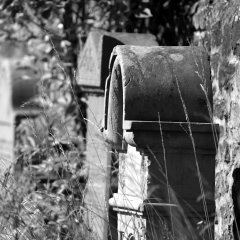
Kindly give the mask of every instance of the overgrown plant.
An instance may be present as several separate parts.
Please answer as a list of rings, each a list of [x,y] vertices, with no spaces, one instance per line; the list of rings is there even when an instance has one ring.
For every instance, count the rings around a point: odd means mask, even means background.
[[[86,172],[83,165],[84,161],[84,139],[81,133],[81,125],[77,114],[78,104],[73,100],[71,83],[67,78],[66,73],[60,76],[65,76],[62,80],[58,78],[43,79],[39,83],[39,96],[31,100],[38,103],[42,109],[38,115],[33,118],[30,116],[18,116],[16,120],[15,145],[15,152],[16,162],[5,176],[1,183],[1,189],[0,194],[1,204],[0,208],[2,235],[0,239],[85,239],[84,234],[89,230],[85,224],[83,218],[85,210],[83,204],[83,199],[86,181]],[[31,56],[26,56],[24,61],[30,60]],[[56,68],[54,75],[60,74]]]

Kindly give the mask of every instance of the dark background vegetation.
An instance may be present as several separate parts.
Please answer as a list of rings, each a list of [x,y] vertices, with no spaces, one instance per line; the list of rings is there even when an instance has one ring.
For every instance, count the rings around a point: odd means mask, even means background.
[[[188,45],[192,43],[194,32],[201,32],[205,27],[202,14],[207,8],[209,2],[201,0],[152,0],[148,1],[136,0],[2,0],[0,4],[0,42],[23,42],[26,47],[26,55],[22,60],[22,64],[27,68],[34,68],[38,73],[40,82],[39,86],[40,94],[35,100],[39,102],[44,109],[38,118],[21,120],[16,127],[16,160],[14,181],[9,181],[9,187],[2,186],[0,211],[2,218],[2,222],[10,226],[8,232],[2,224],[2,232],[10,233],[17,239],[84,239],[84,232],[91,231],[90,226],[85,226],[83,215],[86,210],[82,204],[86,180],[86,171],[84,167],[84,111],[86,99],[81,92],[76,91],[75,78],[77,63],[77,56],[82,49],[91,28],[97,28],[109,31],[151,33],[155,35],[160,45]]]

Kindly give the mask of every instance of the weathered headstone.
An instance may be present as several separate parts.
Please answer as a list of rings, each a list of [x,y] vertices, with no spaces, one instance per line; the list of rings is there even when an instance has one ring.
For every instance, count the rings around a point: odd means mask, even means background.
[[[4,174],[5,172],[10,166],[14,162],[15,124],[15,119],[21,116],[25,117],[29,117],[38,114],[40,108],[27,103],[37,92],[37,79],[32,72],[24,68],[22,68],[21,63],[23,55],[22,51],[21,46],[16,46],[9,43],[2,45],[1,44],[0,55],[0,113],[1,111],[0,118],[0,175]]]
[[[89,172],[87,190],[85,201],[86,205],[89,210],[88,218],[89,222],[89,226],[92,230],[91,234],[94,239],[99,239],[103,240],[107,239],[109,229],[113,224],[109,224],[108,207],[110,180],[110,172],[112,156],[112,148],[105,142],[100,130],[102,126],[103,118],[104,94],[105,82],[109,72],[108,67],[110,56],[113,48],[117,45],[130,44],[135,45],[150,46],[157,45],[154,36],[147,34],[108,33],[104,31],[96,30],[90,33],[87,40],[84,48],[79,57],[78,65],[77,82],[86,93],[88,97],[87,118],[87,152],[86,156]]]
[[[121,149],[127,153],[125,158],[119,159],[120,163],[118,192],[110,199],[110,203],[118,213],[118,226],[119,240],[126,239],[213,239],[213,224],[215,209],[214,197],[215,177],[215,156],[217,145],[217,132],[218,126],[212,122],[212,93],[210,77],[210,68],[207,54],[201,48],[193,47],[152,47],[118,46],[114,49],[110,66],[111,73],[107,83],[104,130],[106,137],[115,148]]]

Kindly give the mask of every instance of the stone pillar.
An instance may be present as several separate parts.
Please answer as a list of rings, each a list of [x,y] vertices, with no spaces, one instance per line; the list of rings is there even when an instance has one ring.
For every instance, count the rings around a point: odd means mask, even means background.
[[[104,95],[105,81],[109,73],[108,66],[111,53],[113,48],[117,45],[130,44],[135,45],[150,46],[157,45],[155,37],[149,34],[108,33],[108,32],[97,30],[93,30],[89,35],[84,48],[80,55],[79,54],[77,81],[83,92],[85,92],[88,100],[87,105],[87,116],[86,123],[87,127],[86,146],[86,162],[88,169],[88,181],[86,190],[85,201],[87,212],[88,225],[91,230],[89,238],[105,240],[108,238],[108,232],[111,236],[111,239],[117,239],[114,235],[116,222],[116,216],[114,215],[112,221],[108,213],[109,209],[108,202],[110,191],[110,173],[112,157],[114,149],[106,143],[102,135],[101,130],[103,121]]]
[[[119,185],[118,192],[110,199],[110,203],[118,213],[118,223],[119,239],[204,239],[213,239],[213,226],[215,210],[214,197],[215,157],[217,142],[218,125],[212,123],[212,91],[210,77],[210,66],[207,54],[202,48],[192,47],[153,47],[117,46],[114,50],[110,67],[111,74],[106,84],[106,98],[104,130],[105,135],[115,148],[119,148],[127,143],[127,147],[122,149],[127,153],[126,157],[120,159]]]

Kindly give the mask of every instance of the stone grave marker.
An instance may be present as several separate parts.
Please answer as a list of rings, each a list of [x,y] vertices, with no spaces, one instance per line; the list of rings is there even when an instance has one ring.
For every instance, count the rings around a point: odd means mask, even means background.
[[[87,147],[86,159],[89,171],[87,191],[86,193],[85,200],[86,205],[89,210],[88,218],[89,226],[92,230],[90,237],[103,240],[107,239],[109,230],[111,228],[116,230],[116,219],[110,220],[112,214],[108,215],[108,203],[110,184],[110,175],[111,163],[113,155],[112,148],[106,143],[100,130],[102,126],[103,118],[104,94],[105,82],[109,72],[108,68],[110,56],[113,48],[117,45],[131,44],[133,45],[152,46],[156,45],[155,36],[148,34],[110,33],[99,30],[93,30],[89,35],[83,50],[80,54],[78,62],[77,82],[81,88],[86,94],[88,99],[87,108],[87,118],[86,122],[87,126],[86,149]],[[114,235],[116,231],[112,230],[110,234]],[[113,240],[117,237],[112,236]]]

